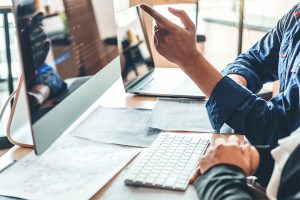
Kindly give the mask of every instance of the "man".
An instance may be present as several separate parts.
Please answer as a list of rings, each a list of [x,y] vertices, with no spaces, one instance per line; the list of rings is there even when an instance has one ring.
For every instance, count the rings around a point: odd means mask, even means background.
[[[261,164],[259,166],[259,155],[253,146],[247,145],[240,145],[238,138],[234,136],[230,136],[227,142],[223,139],[218,139],[210,150],[202,159],[199,165],[198,172],[193,179],[196,179],[195,186],[200,200],[211,199],[217,200],[236,199],[250,200],[255,199],[262,199],[262,194],[258,197],[256,193],[247,186],[246,177],[252,175],[258,166],[264,171],[268,170]],[[272,154],[275,160],[274,170],[266,191],[267,195],[269,199],[300,199],[300,163],[299,159],[300,153],[300,128],[298,132],[280,141],[280,146],[273,150]],[[263,161],[263,156],[260,161]]]
[[[209,98],[207,105],[208,113],[213,126],[218,132],[225,122],[229,125],[237,132],[244,133],[252,144],[264,144],[277,145],[277,140],[289,135],[292,132],[300,125],[300,96],[299,92],[300,78],[300,71],[298,67],[300,64],[300,45],[299,36],[300,4],[297,5],[278,22],[277,26],[267,34],[247,52],[242,54],[231,64],[224,71],[224,76],[215,69],[204,57],[198,50],[196,46],[196,39],[195,26],[184,11],[171,8],[168,10],[182,21],[184,28],[179,27],[168,20],[147,5],[142,4],[141,8],[153,17],[156,21],[154,40],[158,52],[169,60],[179,65]],[[260,90],[263,84],[275,80],[280,80],[280,94],[267,102],[253,94]]]
[[[156,20],[155,35],[155,42],[158,52],[171,61],[177,63],[194,81],[209,98],[207,106],[211,121],[215,129],[219,130],[224,121],[239,132],[243,132],[253,144],[267,144],[276,145],[279,139],[289,135],[300,125],[299,109],[300,105],[299,89],[300,81],[300,72],[298,68],[300,61],[299,50],[300,50],[298,18],[300,14],[300,5],[296,6],[278,22],[277,26],[266,35],[247,52],[241,55],[224,70],[224,75],[229,74],[236,82],[216,71],[213,67],[197,50],[195,42],[195,27],[184,11],[170,8],[169,11],[180,18],[186,28],[181,28],[173,24],[150,7],[142,4],[141,8],[151,15]],[[240,145],[236,139],[231,137],[228,142],[218,140],[211,150],[204,156],[199,165],[199,173],[203,174],[194,182],[200,199],[255,199],[254,195],[247,186],[245,177],[253,174],[258,166],[258,173],[272,171],[264,164],[271,159],[263,157],[259,166],[258,152],[252,147]],[[268,196],[272,199],[300,199],[300,169],[299,165],[300,147],[300,138],[299,133],[280,141],[280,146],[272,152],[275,159],[275,168],[267,192]],[[256,92],[261,88],[263,83],[280,79],[280,94],[268,102],[257,97],[251,92]],[[271,155],[265,152],[265,155]]]

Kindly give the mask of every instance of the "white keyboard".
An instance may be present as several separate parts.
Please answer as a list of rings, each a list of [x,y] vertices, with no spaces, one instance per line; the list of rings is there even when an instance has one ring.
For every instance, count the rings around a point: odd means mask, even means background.
[[[139,155],[131,167],[125,179],[125,184],[130,185],[143,186],[161,188],[176,190],[185,190],[189,183],[190,179],[196,168],[199,160],[206,150],[210,140],[203,139],[200,134],[190,134],[168,133],[161,133],[159,137],[153,142],[151,146],[143,151],[141,155]]]

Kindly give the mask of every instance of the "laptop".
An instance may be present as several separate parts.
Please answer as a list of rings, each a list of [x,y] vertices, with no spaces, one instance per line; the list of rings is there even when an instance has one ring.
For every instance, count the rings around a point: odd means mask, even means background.
[[[121,68],[124,87],[127,93],[151,96],[167,97],[186,98],[192,98],[201,99],[206,98],[204,94],[192,80],[179,68],[171,68],[166,66],[166,68],[155,68],[153,57],[148,39],[144,21],[139,6],[123,10],[115,13],[117,27],[118,47],[121,60]]]

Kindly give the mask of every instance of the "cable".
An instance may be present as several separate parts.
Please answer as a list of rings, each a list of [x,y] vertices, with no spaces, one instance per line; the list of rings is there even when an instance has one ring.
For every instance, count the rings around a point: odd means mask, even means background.
[[[14,90],[8,98],[5,103],[1,111],[0,116],[0,124],[2,120],[6,109],[12,99],[14,98],[17,91],[18,90]]]
[[[13,98],[15,98],[10,115],[7,125],[6,132],[7,139],[13,144],[21,147],[28,148],[32,148],[35,146],[31,144],[29,144],[21,143],[14,140],[11,133],[11,128],[13,121],[13,115],[16,113],[14,113],[17,106],[17,102],[18,102],[21,89],[24,82],[24,76],[25,75],[21,74],[19,79],[17,89],[14,91],[12,93],[8,98],[5,103],[4,106],[1,111],[0,116],[0,122],[2,121],[5,111],[7,108],[10,102]]]
[[[6,109],[8,106],[10,102],[15,96],[17,90],[14,90],[10,96],[9,96],[4,105],[1,111],[0,116],[0,124],[2,120]],[[1,137],[0,144],[0,149],[4,149],[12,147],[13,145],[9,140],[7,137]]]

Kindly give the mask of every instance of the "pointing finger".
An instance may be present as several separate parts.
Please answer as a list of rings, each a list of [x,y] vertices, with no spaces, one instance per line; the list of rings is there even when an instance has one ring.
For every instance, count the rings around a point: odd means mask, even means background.
[[[158,27],[163,27],[167,29],[171,29],[174,28],[174,24],[163,16],[156,11],[151,7],[145,4],[141,4],[140,7],[147,13],[156,20],[156,23],[160,26]]]

